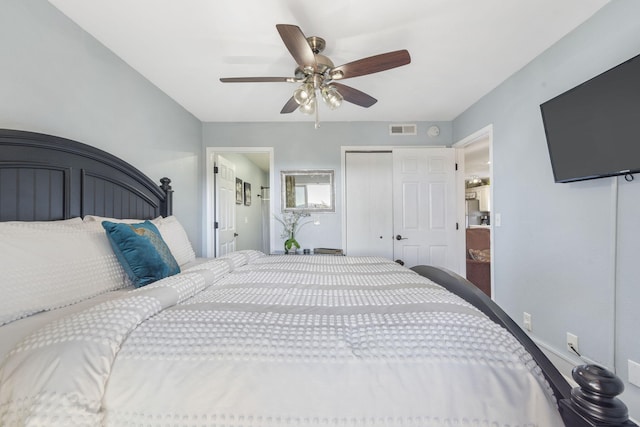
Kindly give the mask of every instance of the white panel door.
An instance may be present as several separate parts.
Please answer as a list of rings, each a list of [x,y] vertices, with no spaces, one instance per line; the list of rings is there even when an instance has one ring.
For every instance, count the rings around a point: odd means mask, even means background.
[[[424,264],[444,267],[456,272],[456,210],[455,187],[455,150],[451,148],[401,148],[393,150],[394,222],[394,258],[403,262],[406,267]]]
[[[218,172],[214,174],[215,184],[215,221],[218,223],[215,232],[216,247],[215,256],[218,257],[226,254],[235,251],[235,244],[237,235],[236,230],[236,193],[235,170],[235,164],[227,160],[223,156],[216,155],[214,159]]]
[[[393,259],[393,213],[392,200],[393,159],[392,152],[345,152],[345,198],[346,220],[346,254],[356,256],[380,256]]]

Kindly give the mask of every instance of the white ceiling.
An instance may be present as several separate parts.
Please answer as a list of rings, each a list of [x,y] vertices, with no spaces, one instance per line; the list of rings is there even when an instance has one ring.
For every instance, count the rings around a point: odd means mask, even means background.
[[[341,81],[378,99],[378,103],[367,109],[346,103],[336,111],[320,108],[321,121],[390,121],[401,122],[451,120],[605,5],[609,0],[350,0],[316,2],[292,0],[48,0],[163,91],[202,121],[311,121],[310,117],[297,112],[281,115],[279,111],[292,94],[296,85],[289,83],[262,83],[222,84],[219,77],[265,76],[292,77],[296,64],[279,37],[275,24],[297,24],[307,36],[319,36],[327,41],[324,53],[338,65],[392,50],[407,49],[412,57],[411,64],[384,72]]]

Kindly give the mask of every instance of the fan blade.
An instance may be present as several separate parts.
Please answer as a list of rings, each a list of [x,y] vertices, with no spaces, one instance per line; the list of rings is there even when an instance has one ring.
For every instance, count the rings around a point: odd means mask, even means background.
[[[367,108],[375,104],[378,100],[363,92],[346,85],[334,82],[332,82],[331,85],[335,86],[339,93],[343,96],[344,100],[357,105]]]
[[[220,78],[220,81],[224,83],[237,83],[258,82],[296,82],[296,79],[291,77],[231,77],[229,78]]]
[[[330,72],[331,78],[335,80],[355,77],[379,72],[408,64],[412,61],[407,50],[398,50],[361,59],[333,68]]]
[[[291,97],[283,107],[280,113],[283,114],[287,114],[292,112],[296,110],[299,106],[299,104],[295,101],[294,97]]]
[[[276,27],[285,45],[298,65],[303,69],[310,66],[315,72],[316,66],[316,61],[315,56],[305,36],[299,27],[294,25],[278,24]]]

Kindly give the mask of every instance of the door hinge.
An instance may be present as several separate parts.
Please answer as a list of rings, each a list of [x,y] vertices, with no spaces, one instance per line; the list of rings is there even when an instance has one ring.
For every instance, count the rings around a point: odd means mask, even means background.
[[[459,170],[458,169],[458,165],[459,164],[455,163],[455,171]]]
[[[220,171],[219,170],[218,166],[214,166],[214,174],[216,174]]]
[[[459,224],[460,223],[456,222],[456,230],[459,230]]]
[[[219,224],[216,220],[214,223],[214,229],[218,229],[219,228]]]

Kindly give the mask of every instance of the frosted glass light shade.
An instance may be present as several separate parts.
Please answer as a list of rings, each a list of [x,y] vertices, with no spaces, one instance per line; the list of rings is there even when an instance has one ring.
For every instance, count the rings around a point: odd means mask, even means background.
[[[301,106],[307,104],[314,96],[314,89],[313,84],[309,83],[303,83],[299,88],[295,90],[293,96],[295,101]]]
[[[331,110],[338,108],[341,104],[343,100],[342,95],[338,91],[334,85],[328,85],[330,86],[325,86],[321,89],[321,93],[324,100]]]

